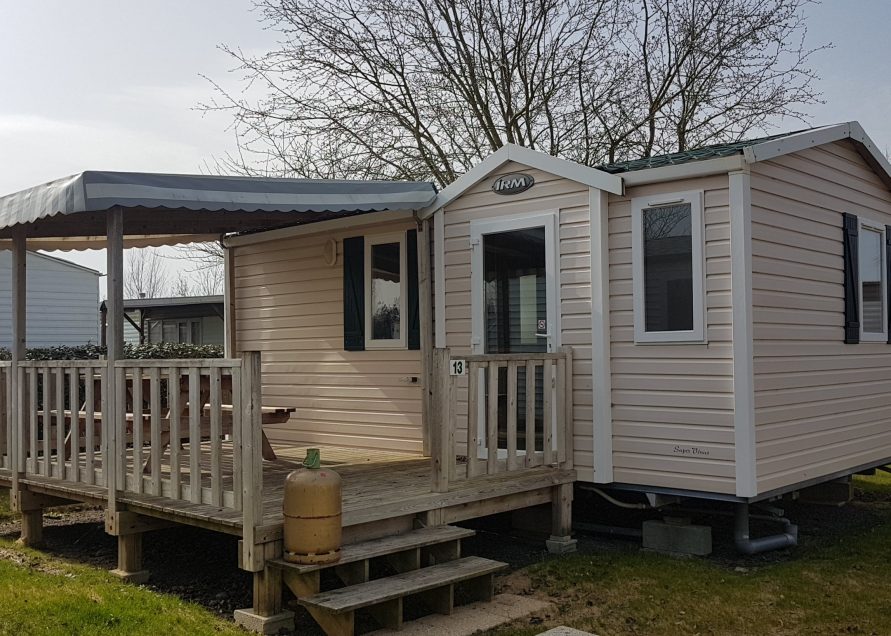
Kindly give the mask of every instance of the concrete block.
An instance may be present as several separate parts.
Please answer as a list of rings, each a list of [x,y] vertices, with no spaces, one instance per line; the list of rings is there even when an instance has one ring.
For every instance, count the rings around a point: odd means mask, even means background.
[[[118,569],[113,569],[109,573],[123,581],[123,582],[138,585],[146,584],[150,577],[150,572],[147,570],[142,570],[131,572]]]
[[[665,520],[650,520],[643,522],[643,548],[664,553],[684,555],[706,556],[712,552],[712,534],[710,526],[696,525],[690,523],[688,519],[667,519]]]
[[[851,501],[853,496],[853,484],[850,478],[827,482],[806,488],[799,491],[799,501],[803,503],[819,505],[834,506],[842,506]]]
[[[549,553],[554,554],[567,554],[577,552],[577,540],[570,537],[558,537],[552,535],[545,543]]]
[[[540,633],[539,636],[597,636],[592,633],[564,626],[559,626]]]
[[[278,633],[283,630],[290,632],[295,629],[294,612],[287,610],[271,616],[261,616],[253,612],[252,608],[238,609],[234,611],[234,621],[246,630],[262,634],[273,635]]]

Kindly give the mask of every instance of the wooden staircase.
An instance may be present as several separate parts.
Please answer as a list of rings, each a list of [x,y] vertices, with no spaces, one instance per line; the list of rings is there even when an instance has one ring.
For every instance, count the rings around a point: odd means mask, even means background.
[[[461,556],[461,540],[474,535],[474,531],[451,526],[438,526],[345,546],[338,563],[323,565],[298,565],[279,559],[268,562],[269,567],[280,569],[283,581],[329,636],[353,636],[356,623],[356,611],[366,611],[383,627],[401,629],[405,617],[404,599],[410,597],[414,605],[423,606],[431,613],[450,614],[455,604],[457,587],[465,600],[491,600],[494,592],[494,574],[506,568],[506,564],[483,558]],[[331,570],[337,576],[336,588],[322,591],[322,570]]]

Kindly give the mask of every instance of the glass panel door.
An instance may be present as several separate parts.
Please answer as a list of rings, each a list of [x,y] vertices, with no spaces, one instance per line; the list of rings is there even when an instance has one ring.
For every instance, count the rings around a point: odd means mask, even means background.
[[[556,279],[556,261],[554,245],[554,220],[550,215],[526,220],[516,219],[480,223],[476,232],[472,229],[476,246],[473,265],[478,274],[474,281],[483,288],[473,294],[475,318],[473,334],[476,352],[489,354],[541,353],[556,350],[556,295],[551,287]],[[517,448],[520,453],[542,451],[544,435],[543,390],[545,380],[541,366],[536,367],[535,378],[534,439],[526,440],[526,369],[524,364],[517,369],[516,402]],[[488,396],[489,386],[485,371],[477,379],[479,396],[487,396],[480,403],[478,418],[481,426],[479,456],[485,458],[488,452],[485,441],[485,423],[488,412],[482,408],[491,398],[497,400],[499,456],[506,456],[508,407],[508,370],[503,367],[498,369],[497,396]]]

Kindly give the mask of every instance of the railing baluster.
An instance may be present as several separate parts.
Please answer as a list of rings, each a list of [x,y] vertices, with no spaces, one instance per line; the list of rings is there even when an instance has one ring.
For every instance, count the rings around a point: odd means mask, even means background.
[[[232,384],[232,415],[233,419],[232,436],[233,488],[235,509],[240,511],[244,509],[243,494],[243,469],[242,446],[243,442],[242,431],[242,376],[241,367],[236,365],[231,368]]]
[[[58,475],[59,479],[66,480],[65,454],[64,452],[65,426],[64,392],[65,386],[65,369],[61,367],[56,369],[55,390],[56,430],[56,459]]]
[[[480,473],[480,466],[479,453],[480,449],[479,440],[479,387],[481,368],[478,362],[470,362],[468,368],[468,402],[467,455],[467,478],[472,478]]]
[[[43,475],[46,477],[51,477],[50,450],[50,444],[52,428],[52,414],[51,407],[52,385],[52,374],[48,366],[41,369],[42,380],[43,416],[42,420],[43,426]]]
[[[95,370],[91,367],[85,367],[84,372],[84,409],[85,443],[85,467],[84,482],[88,484],[95,484],[95,421],[94,416],[95,396],[94,392]]]
[[[69,447],[68,455],[71,465],[71,479],[76,482],[80,481],[80,437],[79,433],[80,429],[79,420],[79,382],[80,370],[76,367],[69,370],[69,410],[70,414],[69,419]]]
[[[143,449],[144,445],[143,434],[143,423],[144,419],[143,404],[143,384],[142,369],[137,366],[132,369],[132,386],[131,390],[133,419],[132,426],[133,452],[133,473],[134,483],[132,487],[134,492],[143,493]],[[129,485],[125,483],[125,489],[129,490]]]
[[[564,416],[565,420],[564,429],[564,457],[562,463],[562,467],[566,469],[572,469],[574,466],[574,439],[573,435],[574,429],[573,386],[573,351],[571,347],[565,347],[564,387],[565,395],[559,397],[564,402]]]
[[[29,391],[29,425],[30,441],[29,445],[30,463],[30,470],[33,475],[40,475],[39,454],[38,429],[39,416],[38,391],[38,376],[37,369],[26,369],[26,376],[28,381]]]
[[[498,460],[498,363],[493,361],[488,364],[487,418],[486,424],[487,440],[487,474],[493,474],[499,470]]]
[[[162,494],[161,473],[161,461],[164,450],[161,441],[161,415],[160,368],[153,367],[149,370],[150,384],[150,407],[151,429],[150,433],[151,441],[151,484],[152,494],[159,496]]]
[[[181,483],[181,427],[182,407],[180,403],[180,371],[178,367],[170,367],[168,373],[168,396],[170,439],[170,482],[171,498],[178,500],[182,498]]]
[[[549,359],[544,361],[543,370],[543,463],[550,466],[553,462],[553,432],[554,420],[553,415],[554,401],[554,383],[553,372],[554,368],[553,361]]]
[[[190,477],[190,500],[194,503],[202,503],[200,459],[201,453],[200,419],[201,413],[201,405],[199,405],[200,385],[199,369],[193,366],[188,369],[189,385],[189,404],[188,408],[189,418],[189,455]]]
[[[509,361],[507,368],[507,389],[506,410],[507,408],[506,427],[507,459],[507,470],[512,471],[518,469],[517,454],[517,393],[518,371],[519,362],[515,361]]]
[[[525,460],[525,466],[530,467],[536,465],[536,385],[536,365],[534,360],[529,360],[526,362],[525,421],[526,435],[525,446],[526,451]]]
[[[222,506],[222,472],[221,468],[222,442],[222,427],[221,376],[220,369],[216,367],[211,367],[209,376],[210,390],[210,399],[209,403],[210,413],[211,476],[211,500],[214,506]]]

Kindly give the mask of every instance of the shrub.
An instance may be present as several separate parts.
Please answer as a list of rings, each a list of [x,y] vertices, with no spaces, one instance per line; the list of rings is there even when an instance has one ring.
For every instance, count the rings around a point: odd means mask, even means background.
[[[123,357],[129,359],[179,359],[202,358],[218,358],[223,356],[223,347],[219,345],[198,345],[179,343],[169,343],[134,345],[127,343],[124,347]],[[106,354],[106,347],[89,343],[84,345],[74,346],[61,346],[30,348],[26,351],[26,360],[86,360],[97,359],[101,356]],[[9,360],[11,357],[9,348],[0,348],[0,360]]]

